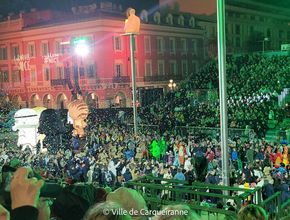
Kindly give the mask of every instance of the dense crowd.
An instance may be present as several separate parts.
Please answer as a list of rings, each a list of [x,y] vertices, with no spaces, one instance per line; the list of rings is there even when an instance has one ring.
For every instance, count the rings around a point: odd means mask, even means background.
[[[79,183],[93,183],[103,187],[117,188],[124,185],[127,181],[134,180],[141,176],[148,175],[170,179],[185,180],[191,183],[195,181],[217,184],[221,184],[221,148],[219,140],[190,134],[186,136],[174,135],[166,132],[161,134],[156,131],[147,129],[137,136],[124,124],[119,124],[111,117],[111,122],[102,123],[98,120],[88,122],[87,135],[84,140],[72,137],[68,144],[56,149],[52,146],[47,146],[47,152],[32,154],[29,150],[23,151],[19,149],[8,149],[2,147],[0,156],[1,164],[18,163],[24,166],[30,166],[45,179],[65,182],[66,184]],[[282,191],[281,198],[283,202],[290,198],[289,183],[290,166],[288,159],[288,149],[285,143],[268,143],[261,139],[248,140],[236,137],[229,141],[230,175],[230,182],[232,186],[252,187],[261,186],[264,190],[264,200],[278,191]],[[209,201],[216,204],[217,200]]]
[[[114,190],[124,186],[126,182],[137,179],[145,175],[150,175],[167,179],[175,179],[191,183],[196,181],[214,184],[221,184],[222,180],[221,161],[221,144],[218,136],[211,136],[189,131],[182,133],[172,132],[178,126],[188,126],[219,127],[219,105],[213,88],[208,101],[201,101],[197,99],[194,90],[204,88],[210,83],[214,88],[217,84],[217,68],[215,63],[210,63],[189,81],[183,83],[177,91],[170,92],[162,99],[149,106],[140,109],[138,121],[145,124],[158,125],[157,127],[148,126],[140,128],[139,133],[134,134],[129,124],[131,114],[123,110],[118,112],[114,109],[108,109],[104,111],[91,111],[87,122],[86,135],[83,139],[71,135],[72,127],[67,125],[66,133],[61,135],[62,143],[57,145],[46,143],[44,152],[39,150],[37,154],[33,154],[28,148],[23,151],[15,147],[9,149],[4,142],[0,144],[0,163],[4,168],[21,166],[32,167],[35,173],[48,181],[52,181],[68,184],[87,183]],[[289,184],[290,167],[288,157],[287,142],[275,143],[268,143],[262,138],[265,133],[269,112],[273,112],[272,119],[281,120],[283,112],[277,105],[277,96],[285,86],[289,84],[289,57],[274,57],[268,58],[255,56],[229,57],[227,66],[229,74],[228,92],[229,122],[231,128],[253,128],[259,135],[255,137],[237,135],[229,138],[228,154],[230,163],[230,185],[246,188],[262,187],[263,199],[269,198],[276,192],[281,192],[281,203],[290,199]],[[1,189],[5,191],[8,179],[6,175],[2,175]],[[213,199],[206,201],[216,205],[219,201]],[[117,204],[107,204],[115,207]],[[269,208],[268,213],[274,212]]]
[[[228,116],[230,128],[244,128],[249,127],[255,130],[259,137],[264,137],[267,127],[270,112],[273,112],[273,120],[281,121],[285,115],[285,109],[280,108],[277,103],[277,98],[283,89],[290,86],[290,56],[277,56],[267,57],[259,55],[246,55],[244,56],[229,56],[227,59],[227,82],[228,104]],[[219,103],[217,91],[218,89],[218,76],[217,61],[212,61],[204,66],[198,73],[194,74],[187,80],[178,84],[178,89],[168,94],[164,99],[154,103],[143,110],[148,114],[144,114],[143,120],[155,124],[160,124],[166,127],[174,127],[180,125],[206,127],[219,127]],[[207,90],[207,95],[203,100],[199,100],[200,90]]]

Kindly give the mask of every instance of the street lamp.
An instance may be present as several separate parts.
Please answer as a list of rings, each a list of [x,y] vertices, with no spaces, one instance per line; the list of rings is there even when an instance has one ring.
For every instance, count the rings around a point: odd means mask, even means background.
[[[174,91],[176,87],[176,83],[174,83],[174,82],[171,78],[169,81],[168,87],[169,87],[172,92],[173,89]]]
[[[89,49],[88,42],[87,38],[83,37],[78,38],[74,39],[73,43],[74,45],[74,52],[77,56],[81,58],[81,64],[82,62],[82,58],[88,55],[89,53]],[[76,98],[79,99],[81,95],[81,92],[79,84],[79,74],[80,72],[78,62],[75,62],[74,73],[74,77],[75,85],[77,90],[77,94]]]
[[[84,56],[88,55],[89,51],[89,48],[85,39],[81,38],[82,39],[75,40],[75,46],[74,50],[75,54],[81,57],[86,57]]]
[[[264,54],[265,48],[265,42],[270,40],[269,39],[268,37],[265,37],[262,42],[262,46],[263,48],[262,49]]]

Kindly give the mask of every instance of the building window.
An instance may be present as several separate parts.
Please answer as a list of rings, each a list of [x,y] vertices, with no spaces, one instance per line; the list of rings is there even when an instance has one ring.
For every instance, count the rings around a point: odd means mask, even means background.
[[[160,18],[160,12],[156,12],[154,15],[154,19],[153,17],[155,23],[158,24],[160,24],[161,19]]]
[[[144,41],[145,49],[145,53],[151,53],[151,40],[150,36],[145,36]]]
[[[56,78],[59,79],[64,79],[64,70],[63,66],[57,66],[56,69]]]
[[[152,61],[150,60],[146,60],[145,63],[145,76],[152,76]]]
[[[176,47],[175,38],[170,38],[169,40],[170,52],[171,54],[175,54],[176,52]]]
[[[249,31],[249,35],[253,34],[254,32],[254,27],[252,26],[250,26]]]
[[[170,63],[170,75],[177,75],[177,64],[175,60],[171,60]]]
[[[241,30],[240,25],[236,24],[235,27],[235,34],[240,35],[241,31],[240,28]]]
[[[162,76],[165,75],[164,66],[164,61],[163,60],[159,60],[158,63],[158,75]]]
[[[0,71],[0,82],[6,82],[4,83],[9,82],[8,70],[7,72],[7,70],[4,70]]]
[[[80,66],[79,69],[79,75],[81,79],[84,79],[85,77],[85,70],[84,66]]]
[[[193,54],[196,54],[197,50],[197,44],[196,40],[193,39],[191,43],[191,49]]]
[[[3,82],[9,82],[9,75],[8,70],[4,70],[6,71],[3,71]]]
[[[49,47],[48,42],[42,42],[41,45],[41,52],[42,56],[47,56],[49,53]]]
[[[163,53],[164,49],[164,39],[162,37],[158,37],[157,40],[157,52],[159,53]]]
[[[21,72],[18,70],[14,70],[12,73],[12,81],[15,82],[21,82]]]
[[[116,63],[115,65],[115,69],[116,77],[121,77],[123,74],[123,64],[121,63]]]
[[[184,18],[181,14],[178,19],[178,24],[182,26],[184,26]]]
[[[95,78],[96,74],[96,65],[94,64],[90,64],[87,68],[87,77],[90,78]]]
[[[142,10],[141,13],[140,18],[143,22],[148,23],[148,12],[146,10]]]
[[[7,60],[7,47],[5,46],[0,46],[0,60]]]
[[[50,70],[49,66],[46,66],[46,68],[45,66],[43,70],[44,74],[44,81],[49,81],[50,79]]]
[[[121,51],[122,49],[122,41],[121,37],[117,36],[114,36],[114,50],[117,51]]]
[[[36,55],[35,48],[35,44],[33,43],[28,43],[28,51],[29,57],[35,57]]]
[[[166,23],[170,25],[173,25],[173,18],[172,14],[168,14],[166,18]]]
[[[36,71],[35,67],[31,67],[30,70],[30,81],[32,82],[36,82]]]
[[[20,53],[19,52],[19,46],[17,45],[13,45],[12,48],[12,59],[19,57]]]
[[[193,28],[195,27],[195,18],[193,17],[191,17],[189,21],[189,26]]]
[[[181,38],[181,53],[186,54],[187,52],[187,40],[183,38],[182,40]]]
[[[56,54],[64,54],[65,52],[65,50],[64,45],[61,45],[61,41],[55,41],[55,48],[54,49]]]
[[[188,61],[186,60],[182,60],[182,75],[187,75],[188,73]]]

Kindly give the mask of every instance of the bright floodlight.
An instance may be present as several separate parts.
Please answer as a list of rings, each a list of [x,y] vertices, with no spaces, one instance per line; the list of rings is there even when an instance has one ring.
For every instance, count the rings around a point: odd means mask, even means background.
[[[79,41],[75,46],[75,52],[78,56],[82,56],[82,57],[86,56],[89,52],[89,48],[85,41]]]

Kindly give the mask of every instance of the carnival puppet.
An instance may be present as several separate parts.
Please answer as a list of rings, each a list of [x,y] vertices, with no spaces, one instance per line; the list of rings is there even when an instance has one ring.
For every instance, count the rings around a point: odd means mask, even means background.
[[[37,113],[34,109],[25,108],[17,111],[14,116],[15,122],[13,127],[12,128],[13,131],[18,131],[18,140],[17,145],[22,148],[20,149],[24,151],[27,147],[34,153],[36,153],[37,137],[37,130],[39,123]]]
[[[39,121],[38,133],[40,134],[44,134],[45,136],[43,143],[45,146],[49,146],[48,151],[52,151],[55,152],[61,146],[62,142],[62,136],[65,131],[65,129],[63,123],[61,119],[58,111],[53,109],[46,109],[41,113]]]
[[[68,114],[71,119],[72,119],[73,123],[74,130],[73,131],[73,135],[81,138],[81,137],[85,136],[85,132],[84,129],[87,125],[86,120],[88,116],[89,112],[89,109],[86,103],[81,99],[77,99],[70,103],[69,102],[68,109]]]
[[[45,137],[45,135],[43,134],[39,134],[37,131],[37,142],[39,142],[40,146],[40,152],[43,152],[44,148],[43,150],[43,141]],[[47,109],[44,107],[36,107],[32,109],[35,110],[37,115],[37,117],[38,123],[40,118],[41,113],[45,110]],[[38,124],[37,128],[39,127],[39,123]]]

